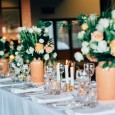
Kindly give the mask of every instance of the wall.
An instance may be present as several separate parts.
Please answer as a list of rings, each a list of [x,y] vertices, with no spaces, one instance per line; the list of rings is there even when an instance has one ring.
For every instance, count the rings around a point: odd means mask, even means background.
[[[75,18],[77,16],[82,13],[88,14],[92,13],[96,13],[96,14],[100,15],[100,0],[62,0],[62,2],[56,6],[55,7],[55,14],[49,15],[45,15],[41,14],[41,9],[40,9],[41,7],[39,2],[31,1],[32,18],[32,23],[35,24],[37,20],[42,18],[46,19],[51,18]],[[44,3],[45,6],[53,6],[53,3]],[[33,4],[37,4],[35,5],[33,7]],[[42,5],[43,7],[43,4]]]

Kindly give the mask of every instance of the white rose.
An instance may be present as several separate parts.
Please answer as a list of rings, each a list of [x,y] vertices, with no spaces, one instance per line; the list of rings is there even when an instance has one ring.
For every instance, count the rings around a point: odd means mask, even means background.
[[[86,31],[81,31],[79,32],[78,33],[77,38],[81,40],[84,38],[85,32]]]
[[[1,38],[0,40],[3,44],[4,43],[7,41],[3,38]]]
[[[106,18],[102,18],[104,19],[100,19],[98,23],[104,28],[108,28],[109,26],[109,22],[110,20]]]
[[[80,52],[76,52],[74,55],[75,59],[79,62],[82,60],[84,60],[84,57],[83,56]]]
[[[5,54],[4,53],[3,51],[0,51],[0,54],[1,56]]]
[[[34,50],[34,49],[35,48],[31,47],[25,51],[27,52],[25,53],[32,54],[33,54]]]
[[[56,58],[57,57],[57,53],[54,53],[53,56],[53,58]]]
[[[32,26],[33,31],[36,31],[37,30],[37,26]]]
[[[82,47],[86,47],[90,44],[89,43],[85,41],[83,42],[82,43]]]
[[[23,28],[22,26],[22,30],[25,31],[26,29],[25,25]]]
[[[115,19],[115,10],[112,10],[111,14],[113,19]]]
[[[94,41],[90,41],[90,48],[92,48],[94,50],[98,49],[97,48],[97,44],[95,43],[98,43]]]
[[[90,47],[82,47],[81,50],[84,55],[88,54],[90,49],[88,48]]]
[[[49,54],[45,54],[44,57],[45,60],[48,60],[49,58]]]
[[[17,50],[19,51],[23,48],[21,46],[17,46]]]
[[[18,52],[15,52],[15,55],[18,55]]]
[[[96,27],[97,31],[103,32],[104,30],[103,26],[102,26],[99,24],[97,24]]]
[[[44,41],[41,37],[39,40],[40,43],[44,43]]]
[[[97,50],[100,54],[101,53],[109,51],[109,47],[107,47],[107,43],[104,39],[103,41],[99,41],[98,44]]]

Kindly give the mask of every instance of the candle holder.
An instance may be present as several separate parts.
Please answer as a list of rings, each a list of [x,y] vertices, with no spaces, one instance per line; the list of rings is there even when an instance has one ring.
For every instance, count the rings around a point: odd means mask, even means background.
[[[68,82],[66,85],[66,91],[69,92],[70,90],[70,84]]]

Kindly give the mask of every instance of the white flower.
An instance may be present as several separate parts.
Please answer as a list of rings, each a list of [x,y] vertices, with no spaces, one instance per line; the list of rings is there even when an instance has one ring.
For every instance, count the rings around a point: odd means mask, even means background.
[[[44,41],[41,37],[39,40],[40,43],[44,43]]]
[[[1,38],[0,40],[3,44],[4,43],[7,41],[3,38]]]
[[[97,52],[101,53],[109,51],[109,46],[108,48],[107,43],[104,39],[103,41],[99,41],[98,43]]]
[[[78,33],[77,38],[81,40],[84,38],[85,32],[86,31],[81,31],[79,32]]]
[[[114,23],[113,28],[115,31],[115,25]]]
[[[28,31],[31,33],[33,33],[33,29],[32,28],[28,28]]]
[[[96,27],[97,31],[102,32],[104,31],[104,28],[99,24],[97,24]]]
[[[74,55],[75,59],[79,62],[82,60],[84,60],[84,57],[83,56],[80,52],[76,52]]]
[[[48,60],[49,58],[49,54],[45,54],[44,57],[45,60]]]
[[[97,44],[95,43],[98,43],[94,41],[90,41],[90,48],[92,48],[94,50],[98,49],[97,48]]]
[[[57,53],[54,53],[53,56],[53,58],[56,58],[57,57]]]
[[[88,48],[90,47],[82,47],[81,50],[84,55],[88,54],[90,49]]]
[[[4,53],[3,51],[0,51],[0,54],[1,56],[5,54]]]
[[[84,41],[82,43],[82,47],[86,47],[90,44],[88,42]]]
[[[18,27],[17,29],[19,33],[20,32],[22,31],[22,27]]]
[[[115,19],[115,10],[112,10],[111,14],[113,19]]]
[[[17,38],[21,39],[19,38],[21,38],[20,34],[17,34]]]
[[[21,28],[23,29],[21,30],[26,31],[26,27],[25,26]]]
[[[99,24],[104,28],[108,28],[109,26],[109,22],[110,20],[106,18],[102,18],[104,19],[100,19],[98,23]]]
[[[45,32],[48,33],[48,28],[45,28]]]
[[[37,28],[36,32],[41,33],[42,30],[39,28]]]
[[[26,53],[31,54],[33,54],[34,50],[34,48],[32,47],[28,47],[30,48],[26,50]]]
[[[17,50],[19,51],[23,48],[21,46],[17,46]]]
[[[89,19],[90,20],[92,21],[97,19],[96,14],[90,14]]]
[[[18,55],[18,52],[15,52],[15,55]]]

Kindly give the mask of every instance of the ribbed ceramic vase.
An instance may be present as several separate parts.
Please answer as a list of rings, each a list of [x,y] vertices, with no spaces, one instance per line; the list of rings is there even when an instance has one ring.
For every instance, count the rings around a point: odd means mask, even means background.
[[[0,59],[0,73],[7,73],[8,71],[8,60],[6,59]]]
[[[100,63],[96,68],[96,76],[97,90],[97,99],[100,100],[115,100],[115,67],[113,68],[102,68],[102,64],[104,63]]]
[[[40,84],[44,82],[44,74],[43,61],[42,62],[39,58],[38,60],[34,59],[30,64],[30,71],[31,77],[31,81],[36,84]]]

